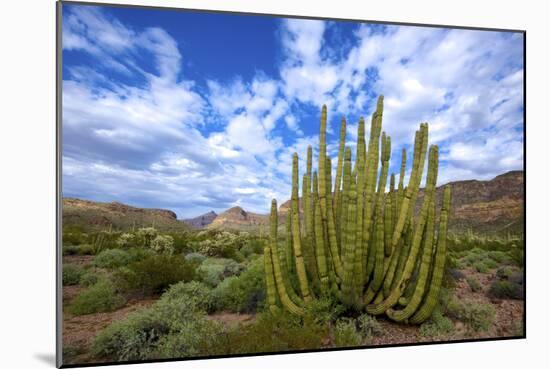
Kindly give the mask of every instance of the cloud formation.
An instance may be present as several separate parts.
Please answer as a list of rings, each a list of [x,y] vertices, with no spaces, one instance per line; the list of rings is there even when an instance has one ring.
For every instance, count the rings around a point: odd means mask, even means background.
[[[392,137],[393,159],[391,169],[398,172],[401,147],[411,148],[414,132],[421,120],[430,122],[430,142],[440,144],[441,160],[439,184],[458,179],[488,179],[509,170],[523,167],[523,41],[520,34],[431,28],[357,24],[347,33],[339,23],[310,20],[283,20],[275,31],[282,60],[276,61],[279,75],[267,75],[263,70],[255,70],[250,79],[237,75],[231,80],[218,79],[214,73],[192,78],[186,72],[186,63],[193,61],[193,51],[181,47],[185,40],[171,35],[162,25],[144,28],[121,21],[105,10],[91,6],[72,6],[63,13],[63,51],[82,56],[64,63],[63,100],[63,195],[103,201],[119,201],[141,206],[171,208],[181,217],[192,217],[210,210],[222,211],[237,204],[248,210],[266,213],[273,196],[282,202],[290,196],[291,155],[296,152],[304,159],[308,144],[313,146],[315,159],[318,142],[318,109],[325,102],[329,109],[328,151],[333,158],[337,153],[338,128],[342,115],[348,118],[348,144],[355,150],[357,119],[363,114],[369,123],[377,95],[385,94],[384,128]]]

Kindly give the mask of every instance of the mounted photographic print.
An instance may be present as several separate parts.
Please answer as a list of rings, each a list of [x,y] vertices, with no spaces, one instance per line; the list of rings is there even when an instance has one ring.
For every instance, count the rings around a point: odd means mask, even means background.
[[[58,15],[58,365],[71,366],[192,359],[525,337],[525,91],[525,31],[457,27],[119,5],[59,2]]]

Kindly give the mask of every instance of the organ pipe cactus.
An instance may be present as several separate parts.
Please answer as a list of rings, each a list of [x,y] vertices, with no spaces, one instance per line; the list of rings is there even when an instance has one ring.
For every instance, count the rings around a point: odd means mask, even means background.
[[[293,154],[291,206],[286,218],[286,241],[279,240],[277,204],[273,199],[271,210],[270,245],[264,249],[264,257],[268,308],[273,311],[281,307],[296,315],[303,315],[310,301],[324,295],[334,295],[348,308],[376,315],[385,314],[394,321],[419,324],[428,319],[436,305],[443,277],[446,253],[446,242],[451,196],[450,186],[445,188],[442,207],[437,218],[435,206],[435,190],[438,172],[438,146],[432,145],[428,148],[428,123],[421,123],[414,137],[410,175],[406,184],[407,151],[402,148],[399,178],[389,172],[392,148],[390,136],[382,131],[383,99],[380,95],[371,118],[369,140],[365,140],[365,119],[359,118],[355,156],[346,144],[346,119],[341,122],[334,186],[332,180],[331,160],[327,153],[327,108],[322,106],[319,141],[318,172],[313,171],[313,158],[311,145],[307,150],[306,170],[302,178],[301,197],[299,191],[298,154]],[[419,212],[414,211],[427,158],[428,162],[423,200]],[[299,198],[304,212],[300,213]],[[389,181],[389,191],[385,188]]]

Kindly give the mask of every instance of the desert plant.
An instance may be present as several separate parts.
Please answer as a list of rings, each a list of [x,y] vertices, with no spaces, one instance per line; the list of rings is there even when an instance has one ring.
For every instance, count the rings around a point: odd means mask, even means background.
[[[255,312],[264,305],[265,297],[265,279],[263,261],[261,257],[252,262],[248,269],[237,276],[232,276],[224,279],[213,291],[217,311],[224,309],[236,312],[247,313]]]
[[[174,240],[171,236],[167,235],[158,235],[153,239],[151,241],[151,248],[157,252],[162,254],[171,255],[174,253]]]
[[[312,173],[311,156],[309,147],[302,185],[303,213],[303,226],[299,215],[299,194],[298,155],[293,155],[291,207],[286,219],[287,239],[283,250],[279,250],[277,229],[278,225],[277,202],[272,200],[270,246],[264,249],[264,258],[271,261],[271,266],[266,263],[266,273],[273,273],[266,281],[275,280],[275,287],[267,294],[277,293],[278,299],[269,298],[270,304],[277,300],[292,314],[303,315],[305,306],[314,299],[325,294],[334,294],[349,308],[361,311],[365,310],[372,315],[386,314],[393,320],[419,323],[428,318],[434,306],[441,286],[445,263],[448,215],[450,207],[451,191],[449,186],[445,187],[443,204],[438,221],[435,217],[435,188],[438,166],[438,147],[433,145],[428,149],[428,124],[422,123],[415,137],[411,174],[406,188],[404,183],[406,152],[402,151],[402,163],[398,185],[395,189],[395,175],[390,182],[390,191],[385,193],[391,149],[391,138],[381,131],[383,100],[381,95],[372,118],[368,150],[365,138],[365,123],[363,118],[359,119],[356,161],[352,166],[350,148],[345,147],[345,119],[342,125],[336,172],[336,184],[332,189],[331,162],[326,149],[326,106],[322,109],[321,120],[318,173]],[[419,214],[415,216],[414,206],[418,195],[426,158],[428,165],[423,201]],[[411,294],[402,310],[396,307],[405,290],[412,283]],[[418,278],[412,278],[418,260]],[[297,292],[291,282],[294,278],[298,281]],[[378,164],[379,159],[381,163],[380,176]]]
[[[465,300],[452,299],[447,306],[447,313],[451,316],[465,323],[474,331],[487,331],[493,323],[495,316],[495,309],[491,304],[481,303],[467,299]]]
[[[73,264],[64,264],[63,266],[62,277],[62,281],[63,285],[75,285],[79,283],[81,278],[84,273],[84,269],[81,267],[77,265]]]
[[[184,258],[179,256],[156,255],[129,264],[125,267],[120,268],[113,274],[117,285],[124,291],[137,293],[143,295],[152,295],[162,293],[172,284],[182,281],[191,281],[196,275],[194,266],[190,263],[186,262]]]
[[[95,256],[94,261],[95,266],[102,268],[114,269],[128,264],[131,260],[131,257],[129,253],[123,250],[119,249],[108,249],[101,252]]]
[[[452,321],[448,318],[442,315],[440,309],[435,308],[430,318],[430,319],[421,324],[420,329],[420,335],[426,337],[435,337],[450,333],[454,330],[454,325]]]
[[[519,300],[524,298],[524,288],[522,284],[518,283],[508,280],[495,280],[491,285],[488,291],[488,295],[491,297],[503,299],[519,299]]]
[[[162,300],[175,300],[182,299],[189,300],[200,310],[208,312],[213,311],[214,305],[214,298],[211,289],[203,283],[196,281],[191,281],[189,282],[179,282],[170,286],[170,287],[161,297]]]
[[[116,360],[138,360],[183,357],[210,353],[202,350],[202,347],[208,347],[208,341],[215,341],[221,334],[221,327],[217,324],[206,319],[204,312],[198,310],[193,301],[184,298],[174,299],[167,298],[159,301],[150,308],[133,313],[125,319],[115,322],[98,334],[92,346],[92,351],[96,356]]]
[[[132,246],[134,246],[136,241],[136,237],[134,234],[130,233],[122,233],[116,241],[116,243],[119,247],[126,248]]]
[[[472,276],[468,276],[466,279],[467,282],[472,292],[478,292],[482,290],[482,288],[481,284],[478,279]]]
[[[334,340],[335,346],[340,347],[348,347],[357,346],[361,345],[362,341],[362,336],[357,329],[354,321],[350,319],[342,319],[336,322],[334,332]]]
[[[68,308],[70,313],[77,315],[89,314],[99,312],[103,312],[115,310],[119,308],[125,304],[125,299],[117,293],[113,285],[107,280],[103,280],[98,282],[82,292],[76,297]]]

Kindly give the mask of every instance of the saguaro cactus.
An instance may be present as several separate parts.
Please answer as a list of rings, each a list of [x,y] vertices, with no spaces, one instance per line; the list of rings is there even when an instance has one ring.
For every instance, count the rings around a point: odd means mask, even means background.
[[[380,96],[371,119],[369,142],[365,142],[365,120],[359,119],[355,162],[350,148],[346,146],[346,120],[342,118],[334,187],[331,180],[332,168],[326,142],[327,108],[323,106],[321,114],[318,172],[312,172],[312,149],[308,146],[306,170],[302,183],[303,227],[300,219],[298,155],[293,155],[291,208],[287,216],[287,231],[286,244],[281,242],[282,248],[278,246],[278,218],[276,200],[272,201],[270,245],[264,251],[268,308],[275,310],[279,304],[293,314],[302,315],[307,304],[317,296],[332,294],[349,308],[374,314],[385,314],[394,321],[418,324],[428,319],[436,305],[445,265],[447,228],[451,198],[450,187],[445,187],[442,210],[436,219],[435,197],[438,169],[438,147],[433,145],[428,149],[428,123],[421,123],[415,134],[410,177],[405,187],[405,173],[408,155],[404,148],[401,152],[401,164],[398,184],[394,174],[388,174],[391,155],[391,139],[382,129],[383,97]],[[414,211],[427,157],[429,161],[424,198],[418,215]],[[385,187],[389,180],[389,192]],[[298,282],[294,288],[293,280]]]

